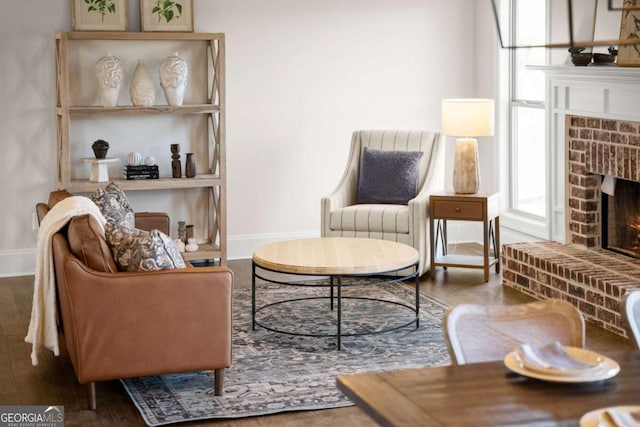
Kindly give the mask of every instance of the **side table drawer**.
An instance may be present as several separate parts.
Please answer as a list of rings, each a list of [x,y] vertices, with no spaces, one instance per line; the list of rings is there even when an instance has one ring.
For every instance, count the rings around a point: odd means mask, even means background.
[[[473,220],[483,221],[484,217],[484,213],[483,204],[478,202],[458,201],[432,200],[433,217],[439,219],[450,219]]]

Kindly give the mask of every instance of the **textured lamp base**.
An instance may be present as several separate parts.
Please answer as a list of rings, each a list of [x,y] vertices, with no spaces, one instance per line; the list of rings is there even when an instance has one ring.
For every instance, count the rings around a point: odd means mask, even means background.
[[[477,141],[475,138],[457,138],[456,145],[454,166],[453,187],[455,192],[461,194],[473,194],[478,192],[480,181],[478,156]]]

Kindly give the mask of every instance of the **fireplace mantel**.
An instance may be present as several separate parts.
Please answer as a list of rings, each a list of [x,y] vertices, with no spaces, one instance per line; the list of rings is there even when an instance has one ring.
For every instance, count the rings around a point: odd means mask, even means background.
[[[547,96],[546,111],[547,126],[546,133],[547,152],[549,153],[549,163],[547,173],[549,180],[550,199],[552,203],[552,213],[549,219],[550,238],[561,243],[566,243],[566,231],[568,227],[566,215],[567,167],[567,116],[574,115],[606,119],[640,121],[640,68],[631,68],[612,66],[594,66],[580,67],[565,65],[551,65],[547,66],[530,66],[529,69],[544,71],[546,78],[546,92]]]

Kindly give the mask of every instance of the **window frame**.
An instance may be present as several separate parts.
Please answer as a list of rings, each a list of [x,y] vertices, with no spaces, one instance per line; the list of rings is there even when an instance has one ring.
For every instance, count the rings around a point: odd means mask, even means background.
[[[500,65],[500,97],[503,106],[499,113],[503,119],[501,127],[501,162],[502,166],[501,191],[503,195],[501,218],[501,225],[527,235],[549,240],[551,236],[551,226],[550,222],[552,213],[551,205],[550,152],[548,133],[549,124],[546,109],[548,97],[548,90],[546,82],[544,100],[540,101],[516,98],[517,73],[516,48],[503,49],[499,59]],[[518,196],[514,171],[517,167],[516,144],[516,134],[517,130],[515,112],[516,108],[531,108],[545,110],[544,137],[544,173],[546,178],[545,193],[545,217],[521,210],[514,207]],[[503,19],[508,19],[509,25],[509,37],[514,40],[516,31],[515,24],[516,11],[515,6],[516,0],[502,0],[500,13]],[[550,36],[550,0],[545,0],[545,37],[547,41]],[[551,54],[549,49],[545,49],[545,64],[548,64]]]

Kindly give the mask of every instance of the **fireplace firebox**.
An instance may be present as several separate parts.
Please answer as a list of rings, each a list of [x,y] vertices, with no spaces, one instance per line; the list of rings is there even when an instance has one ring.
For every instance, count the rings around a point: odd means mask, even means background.
[[[602,193],[602,218],[601,225],[602,247],[626,255],[640,259],[640,183],[626,180],[618,179],[615,184],[615,191],[610,195]]]

